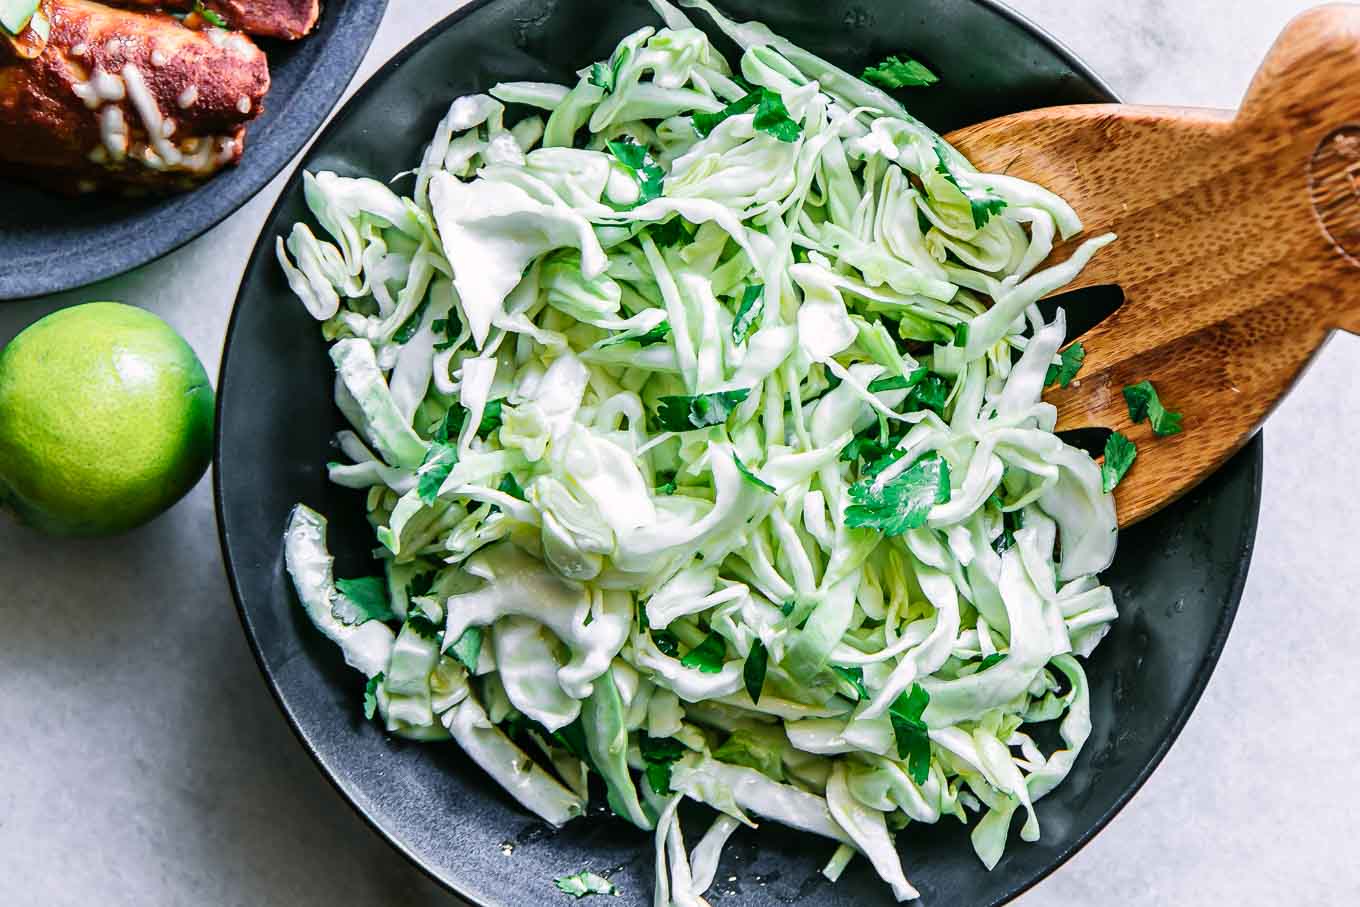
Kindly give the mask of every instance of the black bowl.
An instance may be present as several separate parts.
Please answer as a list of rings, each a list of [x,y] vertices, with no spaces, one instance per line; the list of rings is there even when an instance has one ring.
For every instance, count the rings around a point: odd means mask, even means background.
[[[519,808],[451,744],[418,745],[390,739],[360,715],[361,676],[345,667],[336,648],[311,628],[294,599],[282,562],[281,535],[289,508],[301,500],[329,516],[341,575],[365,571],[373,542],[358,495],[327,484],[324,467],[340,420],[331,403],[332,370],[317,326],[291,296],[272,255],[274,238],[306,215],[297,173],[268,221],[245,276],[230,327],[220,378],[215,480],[224,555],[247,635],[285,714],[326,775],[378,832],[439,882],[481,905],[526,905],[556,897],[552,877],[587,867],[611,870],[627,904],[649,903],[652,871],[651,839],[617,820],[598,817],[555,833]],[[1123,615],[1090,662],[1093,733],[1069,780],[1039,805],[1044,837],[1034,845],[1013,839],[1003,861],[990,874],[975,859],[962,824],[914,827],[899,838],[908,874],[930,905],[982,905],[1003,903],[1053,870],[1100,829],[1148,777],[1188,718],[1221,651],[1245,580],[1254,535],[1263,458],[1259,438],[1209,481],[1172,508],[1127,533],[1109,576]],[[564,80],[583,63],[604,57],[619,37],[654,18],[641,0],[495,0],[470,5],[425,34],[383,69],[345,108],[311,150],[304,167],[384,177],[413,166],[451,98],[503,79]],[[910,95],[911,108],[940,130],[1035,106],[1112,100],[1112,92],[1068,53],[1019,17],[985,0],[918,0],[912,3],[812,0],[776,4],[729,0],[722,5],[738,19],[762,18],[785,35],[853,69],[890,53],[911,52],[942,75],[939,86]],[[833,887],[817,874],[831,848],[825,843],[767,824],[758,835],[739,831],[723,863],[714,899],[760,905],[793,900],[816,905],[888,905],[891,894],[861,859]]]
[[[265,112],[249,127],[243,161],[191,192],[163,198],[127,199],[94,196],[66,198],[0,178],[0,183],[0,295],[0,301],[60,292],[128,271],[157,258],[196,238],[242,206],[269,182],[310,139],[340,97],[363,58],[386,8],[387,0],[327,0],[315,31],[301,41],[258,40],[269,59],[272,86],[265,100]]]

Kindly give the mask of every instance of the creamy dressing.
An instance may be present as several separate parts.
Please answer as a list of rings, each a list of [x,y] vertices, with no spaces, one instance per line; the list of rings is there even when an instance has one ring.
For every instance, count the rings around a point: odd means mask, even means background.
[[[122,71],[123,80],[126,84],[127,93],[130,101],[139,114],[148,137],[148,142],[158,159],[154,163],[148,159],[148,165],[160,170],[178,164],[181,157],[179,150],[169,141],[163,131],[164,121],[155,99],[148,88],[139,69],[131,64],[126,64]]]
[[[97,109],[105,103],[111,103],[123,100],[126,95],[126,87],[122,78],[97,68],[88,81],[75,83],[72,90],[85,104],[90,109]]]
[[[104,147],[113,161],[122,161],[126,155],[128,144],[128,135],[127,126],[121,108],[114,106],[106,106],[100,114],[101,139]]]

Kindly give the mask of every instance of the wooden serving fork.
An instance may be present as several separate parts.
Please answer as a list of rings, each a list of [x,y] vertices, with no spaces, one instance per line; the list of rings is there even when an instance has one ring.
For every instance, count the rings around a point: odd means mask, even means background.
[[[1239,112],[1110,104],[1068,106],[1007,116],[954,132],[946,137],[983,171],[1002,172],[1036,182],[1069,201],[1084,221],[1084,237],[1115,231],[1119,241],[1099,252],[1073,288],[1117,284],[1124,292],[1123,305],[1081,338],[1087,353],[1083,369],[1068,388],[1051,387],[1045,398],[1058,407],[1058,430],[1103,427],[1122,432],[1139,447],[1136,462],[1115,493],[1120,525],[1131,525],[1175,500],[1202,481],[1248,441],[1334,329],[1360,332],[1360,4],[1322,6],[1296,18],[1278,39],[1252,82]],[[1132,424],[1122,388],[1151,380],[1168,409],[1184,413],[1183,433],[1155,438],[1147,421]],[[1055,261],[1070,253],[1071,243],[1054,251]]]

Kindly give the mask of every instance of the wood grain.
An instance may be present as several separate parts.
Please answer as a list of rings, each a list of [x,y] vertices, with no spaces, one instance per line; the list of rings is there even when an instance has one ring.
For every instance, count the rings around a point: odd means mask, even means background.
[[[1120,240],[1099,253],[1074,287],[1117,283],[1125,292],[1125,304],[1082,338],[1088,356],[1079,377],[1069,388],[1052,388],[1045,397],[1059,408],[1059,429],[1102,426],[1123,432],[1138,445],[1138,460],[1116,492],[1120,524],[1130,525],[1172,502],[1198,484],[1248,441],[1334,329],[1360,331],[1360,5],[1318,7],[1290,23],[1257,73],[1239,112],[1116,105],[1085,105],[1026,112],[970,127],[946,137],[983,170],[997,170],[1042,184],[1069,201],[1083,218],[1086,237],[1114,231]],[[1185,414],[1182,434],[1155,438],[1148,423],[1132,425],[1121,389],[1144,379],[1153,381],[1166,407]],[[1054,252],[1055,259],[1070,253],[1071,244]]]

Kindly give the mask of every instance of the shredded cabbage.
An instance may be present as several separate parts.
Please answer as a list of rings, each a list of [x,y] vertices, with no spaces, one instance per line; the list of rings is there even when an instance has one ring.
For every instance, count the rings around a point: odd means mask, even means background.
[[[316,223],[296,225],[277,248],[289,285],[332,343],[337,406],[354,427],[336,439],[345,460],[328,465],[333,482],[364,491],[377,541],[390,608],[341,607],[321,515],[300,504],[288,524],[285,560],[307,614],[364,675],[387,730],[414,739],[453,739],[530,810],[556,825],[584,813],[588,771],[601,775],[612,811],[656,836],[657,905],[703,905],[724,843],[757,815],[827,839],[829,879],[862,854],[902,901],[917,897],[892,837],[905,823],[977,816],[972,844],[989,869],[1000,859],[1017,809],[1027,842],[1042,834],[1034,803],[1064,780],[1091,730],[1083,665],[1118,613],[1099,577],[1116,552],[1115,508],[1092,458],[1058,439],[1042,389],[1066,336],[1062,315],[1046,324],[1034,303],[1070,281],[1112,236],[1090,238],[1066,261],[1042,270],[1056,239],[1081,232],[1076,212],[1046,190],[1007,176],[980,173],[891,97],[753,23],[731,23],[703,0],[689,0],[744,50],[733,67],[679,8],[653,0],[663,27],[639,29],[570,85],[512,82],[453,102],[403,196],[373,179],[308,173],[305,196]],[[687,855],[675,805],[686,797],[718,811],[713,827]],[[1064,748],[1045,754],[1026,727],[1058,718]],[[503,101],[543,111],[507,128]]]

